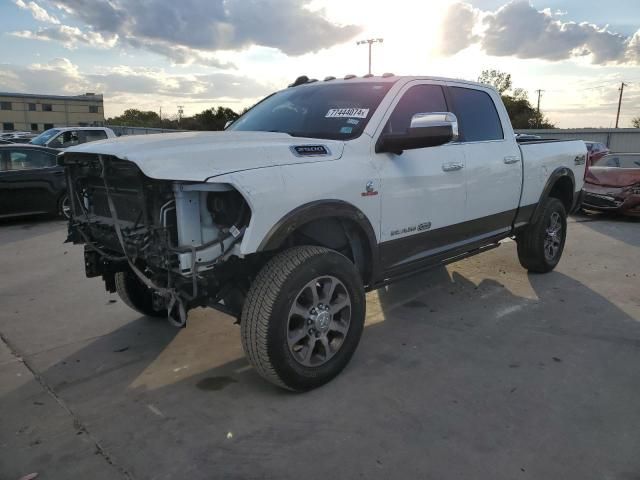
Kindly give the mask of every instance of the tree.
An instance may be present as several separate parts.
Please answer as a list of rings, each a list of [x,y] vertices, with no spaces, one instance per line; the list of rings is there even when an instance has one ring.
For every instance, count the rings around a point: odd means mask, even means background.
[[[107,119],[107,123],[111,125],[125,126],[138,127],[157,128],[161,126],[161,120],[158,114],[153,111],[142,111],[135,109],[126,109],[122,115]]]
[[[636,117],[632,119],[632,124],[633,128],[640,128],[640,117]]]
[[[511,74],[499,71],[500,70],[483,70],[481,74],[478,79],[478,82],[491,85],[502,95],[506,92],[510,90],[512,86]]]
[[[551,128],[555,128],[555,125],[548,120],[544,115],[531,105],[525,90],[520,88],[516,88],[512,89],[512,82],[510,74],[496,70],[483,70],[478,79],[479,82],[493,86],[500,94],[511,121],[514,129]]]
[[[161,119],[157,113],[152,111],[142,111],[135,109],[127,109],[122,115],[110,118],[105,122],[109,125],[120,126],[155,128],[197,130],[223,130],[225,125],[229,121],[235,121],[240,115],[228,107],[218,107],[205,110],[191,117],[183,117],[179,123],[177,116],[165,117]]]
[[[211,108],[195,115],[184,122],[186,128],[197,130],[223,130],[228,121],[234,121],[240,116],[230,108],[222,107],[218,107],[217,109]]]

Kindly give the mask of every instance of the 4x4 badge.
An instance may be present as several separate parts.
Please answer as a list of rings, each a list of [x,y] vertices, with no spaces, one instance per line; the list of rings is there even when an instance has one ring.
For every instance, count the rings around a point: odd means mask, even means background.
[[[378,195],[378,191],[374,189],[374,185],[373,181],[368,181],[365,188],[365,192],[361,192],[361,196],[373,196]]]

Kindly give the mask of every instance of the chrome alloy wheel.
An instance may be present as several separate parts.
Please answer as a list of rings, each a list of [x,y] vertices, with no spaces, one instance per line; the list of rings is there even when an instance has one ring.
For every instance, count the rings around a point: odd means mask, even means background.
[[[544,244],[544,254],[547,261],[553,261],[557,256],[561,246],[562,236],[562,223],[560,214],[557,212],[553,212],[550,217],[545,233]]]
[[[341,348],[346,338],[349,329],[351,317],[351,301],[350,296],[344,284],[334,276],[322,276],[316,278],[305,285],[296,296],[290,310],[287,326],[287,338],[289,349],[295,360],[302,365],[308,367],[317,367],[329,361]]]

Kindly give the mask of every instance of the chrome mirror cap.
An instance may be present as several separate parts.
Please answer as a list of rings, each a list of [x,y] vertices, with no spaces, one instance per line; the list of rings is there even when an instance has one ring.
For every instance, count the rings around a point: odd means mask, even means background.
[[[439,127],[445,127],[450,126],[452,131],[452,137],[451,142],[456,142],[459,138],[459,131],[457,117],[452,112],[428,112],[424,113],[415,113],[411,119],[410,128]]]

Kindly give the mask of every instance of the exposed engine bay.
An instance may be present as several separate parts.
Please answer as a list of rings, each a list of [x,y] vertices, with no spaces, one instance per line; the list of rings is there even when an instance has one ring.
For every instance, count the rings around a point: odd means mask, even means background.
[[[115,292],[115,273],[130,271],[153,293],[153,309],[167,312],[170,321],[178,326],[185,326],[188,309],[200,306],[214,307],[238,317],[245,292],[250,260],[243,258],[236,249],[251,218],[251,210],[243,196],[229,184],[177,182],[151,179],[145,176],[135,164],[112,156],[69,152],[61,156],[59,162],[66,167],[67,182],[72,211],[68,241],[85,245],[85,269],[88,277],[102,276],[108,291]]]

